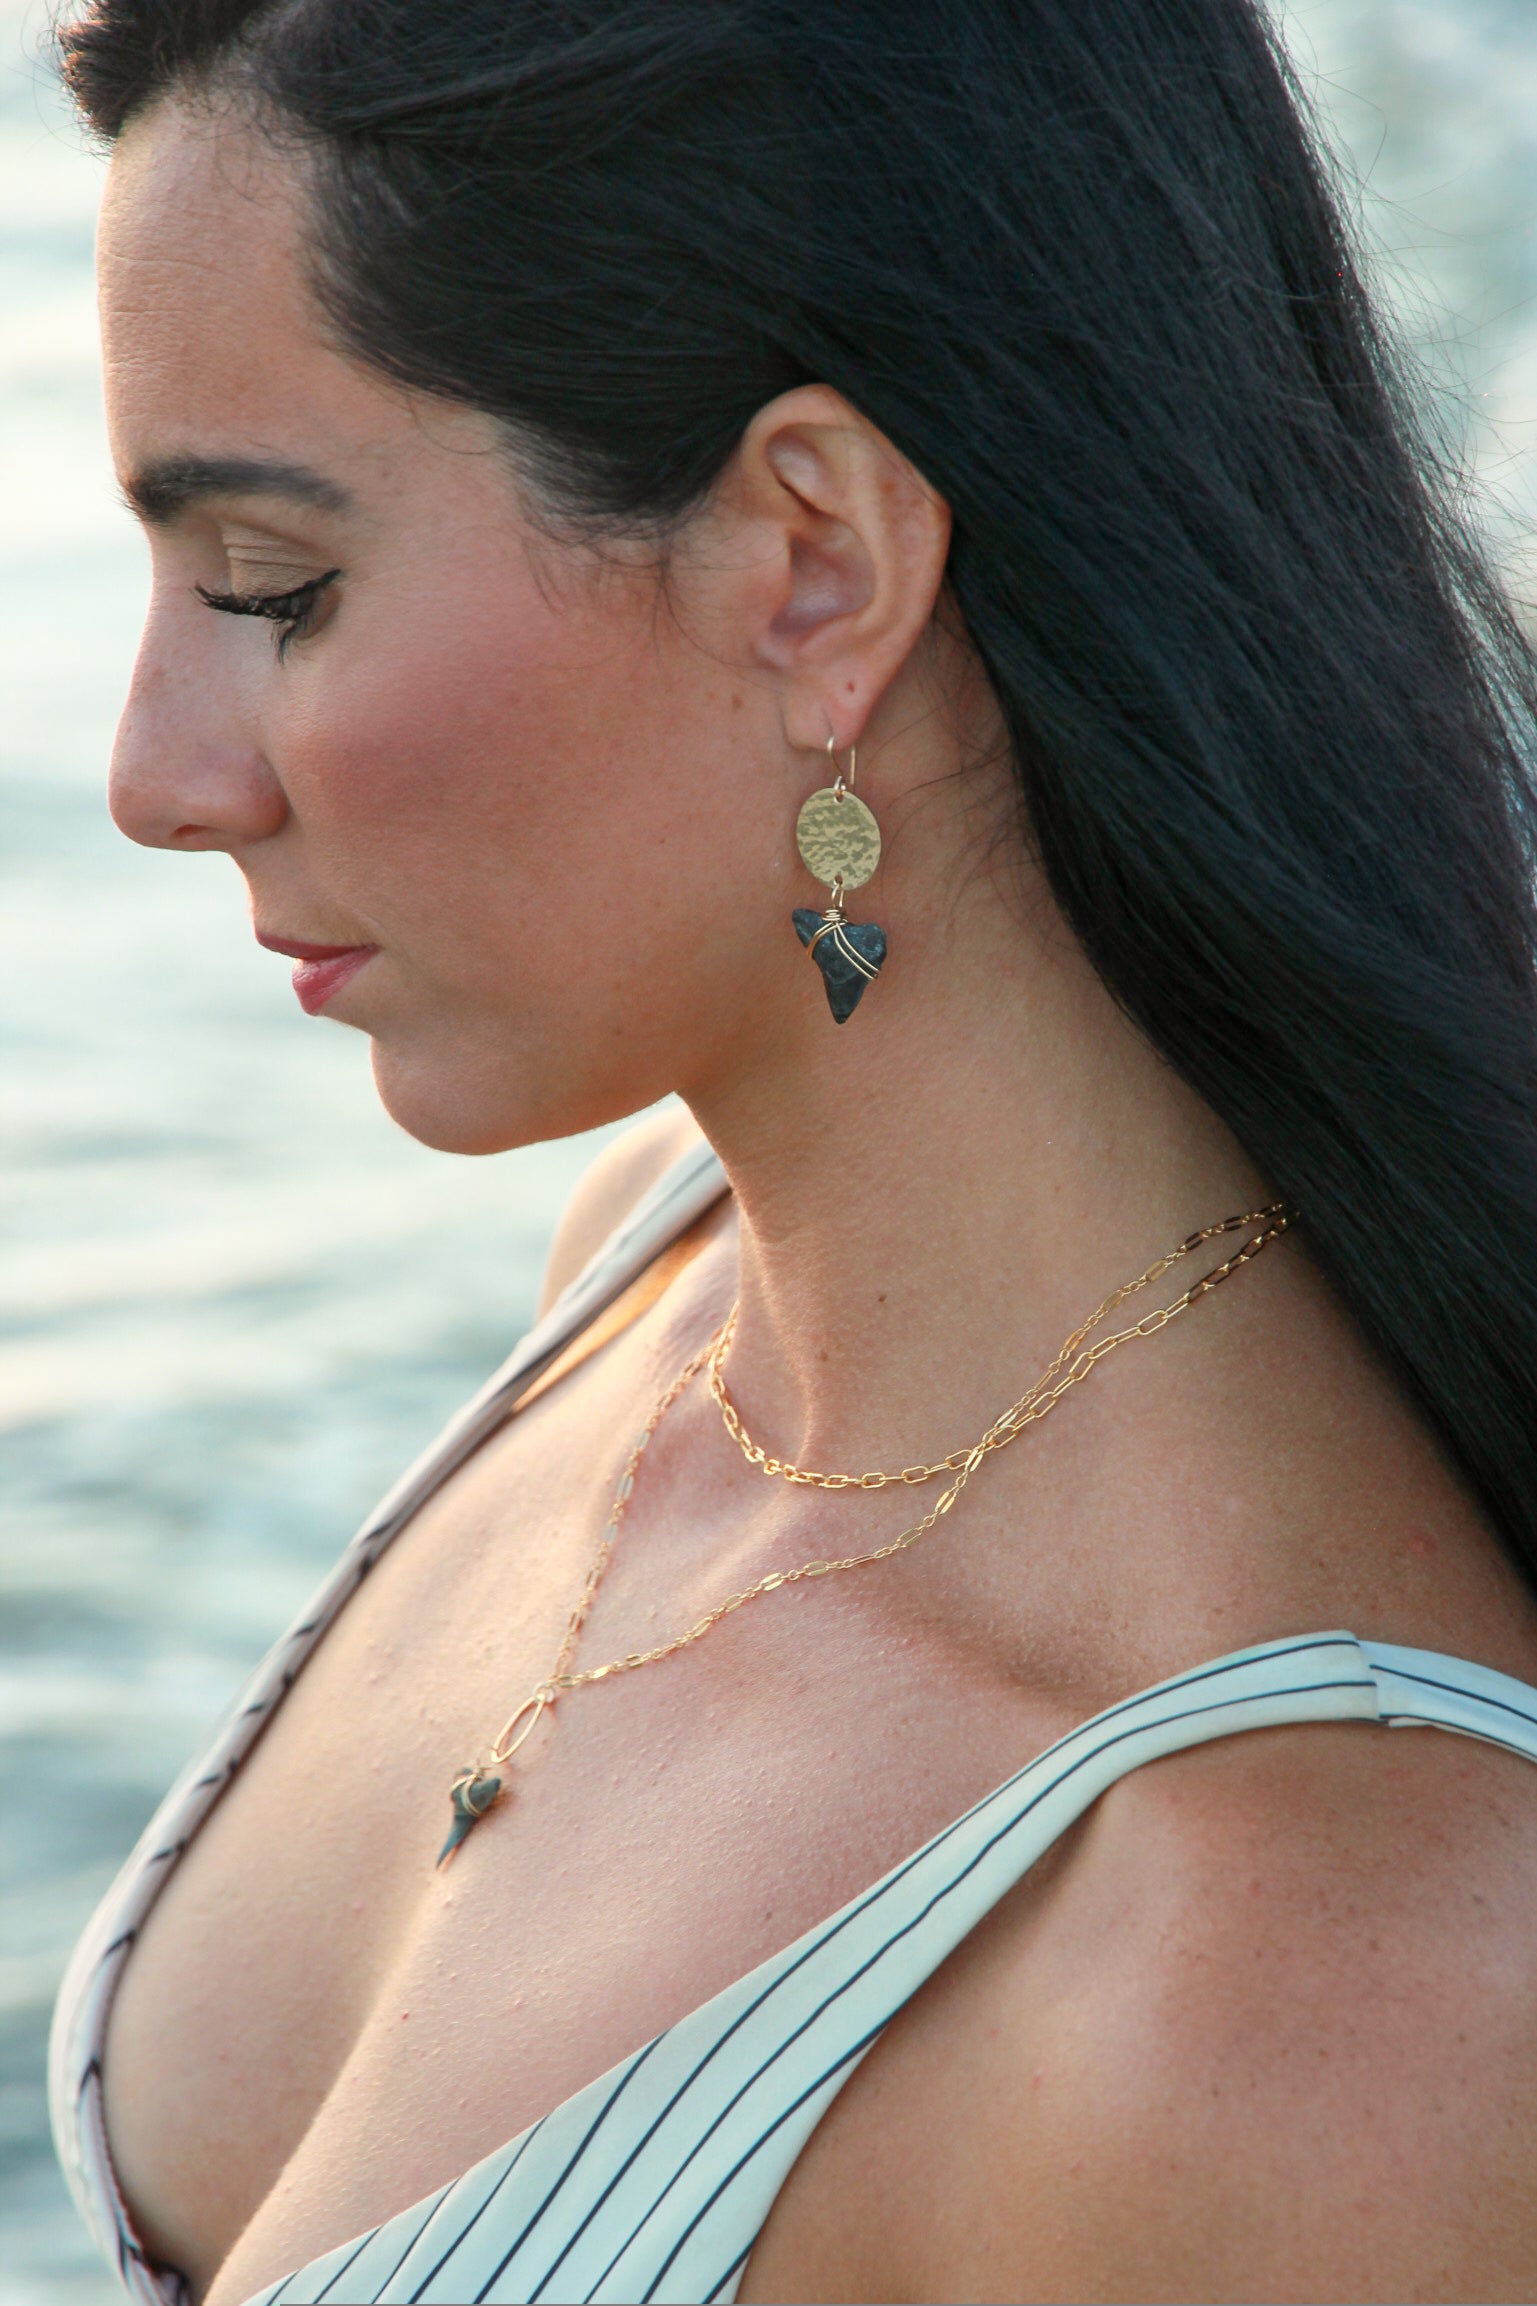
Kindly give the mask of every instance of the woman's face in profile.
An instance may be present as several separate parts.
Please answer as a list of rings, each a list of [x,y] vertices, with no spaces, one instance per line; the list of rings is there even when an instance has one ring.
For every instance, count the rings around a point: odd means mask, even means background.
[[[148,527],[154,565],[151,607],[113,764],[112,812],[133,839],[166,847],[228,850],[248,880],[257,935],[298,955],[305,1002],[371,1035],[381,1093],[398,1120],[429,1143],[470,1152],[571,1131],[638,1107],[719,1063],[745,1063],[744,1012],[772,1021],[799,988],[787,824],[816,767],[786,748],[773,696],[717,615],[756,580],[751,568],[681,551],[663,593],[653,553],[631,545],[595,552],[556,540],[530,515],[502,435],[487,416],[397,386],[338,347],[307,290],[300,165],[223,110],[167,104],[132,126],[116,151],[102,229],[101,274],[110,429],[119,479]]]

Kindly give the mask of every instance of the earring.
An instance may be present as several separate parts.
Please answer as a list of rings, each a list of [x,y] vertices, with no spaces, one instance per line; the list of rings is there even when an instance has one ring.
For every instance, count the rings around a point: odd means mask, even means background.
[[[846,1022],[885,962],[888,950],[886,932],[875,923],[849,923],[842,908],[845,893],[867,884],[879,866],[882,842],[878,823],[871,810],[854,792],[858,752],[851,747],[847,784],[837,767],[834,739],[829,735],[827,750],[833,771],[833,783],[814,792],[801,807],[795,828],[800,857],[813,877],[829,886],[830,902],[825,912],[797,907],[792,915],[797,935],[821,971],[834,1023]]]

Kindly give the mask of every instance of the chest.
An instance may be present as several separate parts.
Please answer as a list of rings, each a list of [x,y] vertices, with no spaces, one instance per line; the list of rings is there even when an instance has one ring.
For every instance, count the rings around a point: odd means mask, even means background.
[[[679,1658],[566,1696],[518,1757],[514,1789],[441,1874],[432,1865],[448,1823],[447,1784],[550,1667],[602,1523],[613,1467],[593,1463],[573,1480],[586,1413],[509,1430],[421,1515],[346,1609],[168,1886],[127,1969],[107,2046],[107,2120],[126,2193],[152,2245],[223,2303],[432,2191],[842,1903],[979,1794],[1046,1734],[993,1686],[965,1687],[867,1613],[868,1598],[816,1586],[745,1612]],[[675,1522],[627,1532],[646,1550],[606,1581],[579,1663],[649,1644],[714,1596],[697,1584],[690,1533]]]

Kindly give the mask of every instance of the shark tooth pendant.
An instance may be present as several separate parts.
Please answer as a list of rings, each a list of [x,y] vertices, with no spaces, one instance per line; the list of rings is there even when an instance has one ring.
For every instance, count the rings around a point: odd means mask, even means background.
[[[450,1787],[452,1824],[435,1864],[438,1869],[448,1863],[473,1830],[506,1793],[508,1764],[532,1733],[559,1693],[554,1682],[543,1683],[515,1710],[491,1748],[483,1749],[475,1762],[461,1769]]]
[[[480,1821],[503,1795],[503,1779],[501,1775],[476,1765],[469,1765],[458,1774],[450,1790],[453,1819],[448,1835],[436,1861],[438,1869],[446,1864]]]
[[[809,796],[799,811],[796,827],[797,848],[808,871],[830,889],[830,903],[823,913],[807,907],[796,908],[792,916],[797,935],[821,970],[832,1016],[837,1025],[847,1021],[886,960],[888,948],[885,930],[875,923],[850,923],[843,912],[843,896],[869,882],[879,866],[883,844],[877,819],[853,790],[858,754],[851,748],[847,783],[837,769],[833,739],[826,748],[834,768],[834,782]]]
[[[848,923],[838,908],[822,915],[812,908],[797,908],[792,916],[797,935],[820,967],[834,1023],[843,1024],[853,1013],[869,984],[874,982],[886,957],[887,941],[884,930],[875,923]]]

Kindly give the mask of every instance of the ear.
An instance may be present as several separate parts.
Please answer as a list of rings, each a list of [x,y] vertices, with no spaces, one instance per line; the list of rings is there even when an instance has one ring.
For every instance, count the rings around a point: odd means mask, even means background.
[[[794,389],[763,407],[748,427],[736,456],[736,506],[768,548],[760,560],[750,643],[756,662],[779,677],[785,739],[796,749],[845,748],[859,741],[871,713],[929,625],[946,569],[951,525],[948,505],[882,433],[830,387],[816,385]]]

